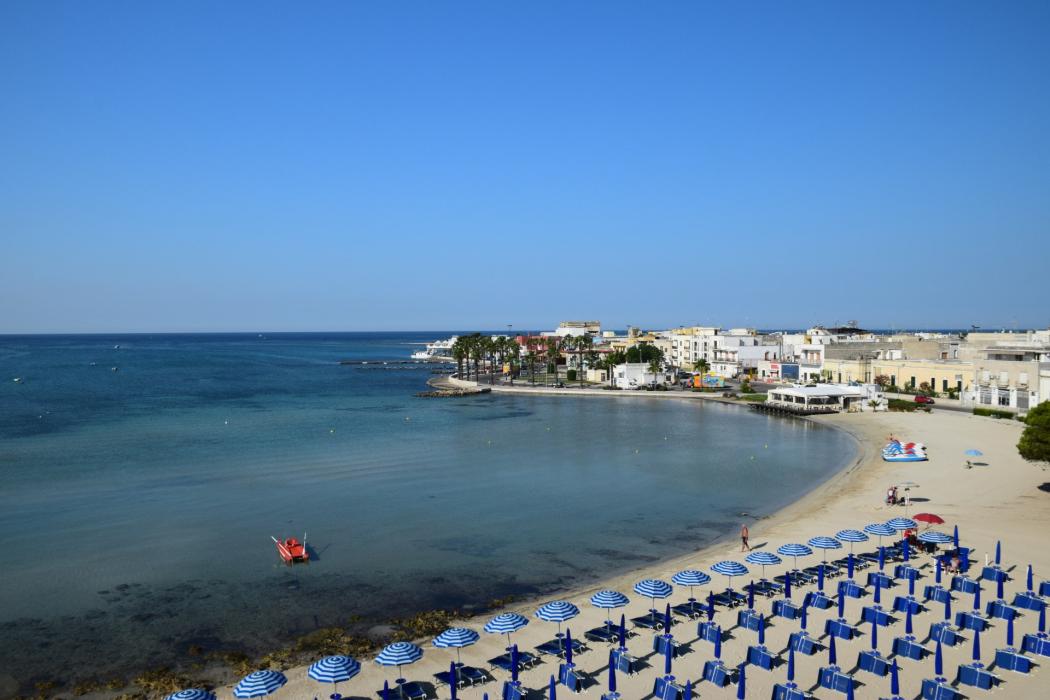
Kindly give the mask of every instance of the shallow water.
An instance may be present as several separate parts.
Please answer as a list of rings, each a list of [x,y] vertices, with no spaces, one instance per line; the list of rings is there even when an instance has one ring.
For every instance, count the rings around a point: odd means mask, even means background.
[[[740,513],[766,514],[791,501],[850,461],[855,449],[848,435],[808,422],[767,417],[729,406],[658,400],[497,396],[442,400],[416,399],[432,369],[424,365],[338,365],[339,359],[405,360],[417,343],[443,334],[0,337],[0,527],[22,556],[7,557],[0,580],[0,655],[8,672],[21,682],[49,675],[119,675],[180,660],[189,644],[262,651],[317,627],[345,624],[355,614],[377,621],[437,607],[482,606],[492,598],[549,592],[692,550],[738,526]],[[270,536],[305,534],[316,561],[293,569],[279,565]]]

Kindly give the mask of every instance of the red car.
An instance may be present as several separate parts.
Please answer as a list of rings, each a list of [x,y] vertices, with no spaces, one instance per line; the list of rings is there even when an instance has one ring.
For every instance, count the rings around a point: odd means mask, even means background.
[[[922,395],[916,395],[914,398],[915,403],[921,404],[934,405],[935,403],[934,399],[928,396]]]

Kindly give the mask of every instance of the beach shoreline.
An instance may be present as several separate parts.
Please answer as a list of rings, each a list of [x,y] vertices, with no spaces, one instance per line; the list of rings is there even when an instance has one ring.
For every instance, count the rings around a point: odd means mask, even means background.
[[[772,551],[785,542],[803,542],[815,535],[831,535],[843,528],[854,528],[904,514],[903,509],[884,504],[885,486],[909,479],[922,482],[911,514],[927,508],[948,520],[944,528],[959,524],[967,544],[974,545],[978,560],[994,546],[994,535],[981,526],[982,495],[987,489],[960,487],[965,480],[983,484],[991,478],[1004,500],[1020,501],[1023,505],[1008,522],[1000,518],[995,534],[1009,541],[1012,550],[1032,552],[1037,571],[1050,571],[1050,556],[1037,557],[1039,541],[1033,532],[1050,525],[1050,499],[1033,495],[1046,475],[1038,468],[1021,461],[1013,447],[1022,426],[958,413],[926,413],[845,414],[805,418],[771,418],[775,420],[808,420],[847,432],[858,446],[854,455],[843,467],[799,499],[758,520],[747,517],[753,547]],[[744,560],[734,528],[696,550],[605,577],[597,583],[538,598],[515,600],[500,611],[518,611],[532,622],[513,638],[525,650],[551,637],[551,626],[532,617],[535,606],[554,597],[572,601],[581,609],[581,616],[568,624],[577,635],[604,620],[604,614],[587,603],[591,594],[606,587],[626,593],[632,600],[626,616],[638,615],[650,603],[630,592],[635,581],[646,576],[668,580],[675,571],[686,568],[708,569],[718,559]],[[924,463],[888,463],[881,461],[881,448],[890,433],[929,445],[931,460]],[[448,652],[432,648],[429,639],[417,639],[425,651],[423,660],[406,669],[407,677],[430,682],[433,673],[447,669]],[[392,676],[368,658],[360,658],[363,673],[348,684],[355,698],[370,695]],[[285,670],[290,681],[280,696],[311,699],[328,690],[307,679],[305,666]],[[463,652],[475,664],[502,653],[506,639],[483,633],[479,643]],[[963,472],[961,452],[973,442],[995,461],[997,471],[978,469]],[[708,644],[692,641],[694,651],[681,662],[689,671],[682,676],[697,679],[700,661],[711,657]],[[756,697],[770,694],[773,680],[768,673],[749,678],[749,691]],[[783,649],[791,623],[777,620],[768,632],[774,649]],[[638,677],[624,679],[623,697],[642,697],[650,692]],[[593,671],[605,666],[600,653],[592,652],[578,659],[583,670]],[[1027,676],[996,691],[1008,697],[1025,697],[1013,691],[1032,687]],[[529,670],[521,675],[526,687],[545,686],[546,676]],[[797,660],[803,678],[815,677],[817,657]],[[455,621],[478,631],[495,612]],[[909,697],[918,694],[918,675],[902,675],[902,685]],[[705,696],[729,698],[732,690],[705,687]],[[644,632],[628,646],[639,656],[647,655],[644,645],[635,649]],[[460,697],[481,699],[481,688],[464,690]],[[727,627],[735,613],[719,611],[719,620]],[[687,641],[696,637],[687,624],[678,627]],[[724,588],[725,578],[713,575],[712,589]],[[219,698],[231,697],[231,686],[218,688]],[[743,646],[737,643],[726,658],[728,664]],[[1016,478],[997,478],[1006,465]],[[946,649],[946,661],[962,652]],[[486,691],[498,693],[498,685],[487,684]],[[546,675],[554,667],[549,663],[540,667]],[[115,694],[100,693],[92,697],[111,697]],[[934,505],[921,501],[929,494]],[[222,674],[227,683],[232,682],[229,673]],[[650,673],[639,674],[651,682]]]

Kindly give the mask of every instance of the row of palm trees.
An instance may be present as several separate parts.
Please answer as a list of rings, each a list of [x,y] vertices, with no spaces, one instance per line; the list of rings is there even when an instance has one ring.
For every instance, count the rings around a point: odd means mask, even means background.
[[[608,356],[603,358],[594,349],[593,338],[589,336],[569,337],[558,337],[554,336],[531,339],[523,356],[521,347],[513,338],[502,336],[490,336],[475,333],[458,337],[450,351],[457,365],[458,376],[469,376],[472,367],[475,381],[480,383],[480,376],[483,370],[488,373],[490,383],[494,383],[497,369],[509,363],[511,383],[521,363],[529,370],[530,383],[535,383],[536,366],[544,366],[546,376],[557,376],[558,359],[565,353],[574,354],[577,376],[581,384],[585,381],[583,369],[584,365],[611,369],[615,362],[611,363]]]
[[[457,365],[458,376],[464,376],[464,367],[467,366],[469,377],[469,368],[472,363],[476,382],[480,383],[480,373],[486,364],[490,380],[493,384],[498,367],[502,368],[508,361],[511,366],[511,381],[513,381],[515,363],[520,359],[520,346],[511,338],[504,336],[488,336],[477,333],[458,337],[452,347],[452,356]]]

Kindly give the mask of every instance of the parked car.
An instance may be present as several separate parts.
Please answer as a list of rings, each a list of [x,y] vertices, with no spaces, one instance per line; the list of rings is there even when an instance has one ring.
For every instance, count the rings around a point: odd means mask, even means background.
[[[916,395],[914,398],[915,403],[922,404],[930,405],[934,405],[935,403],[934,399],[928,396],[922,395]]]

